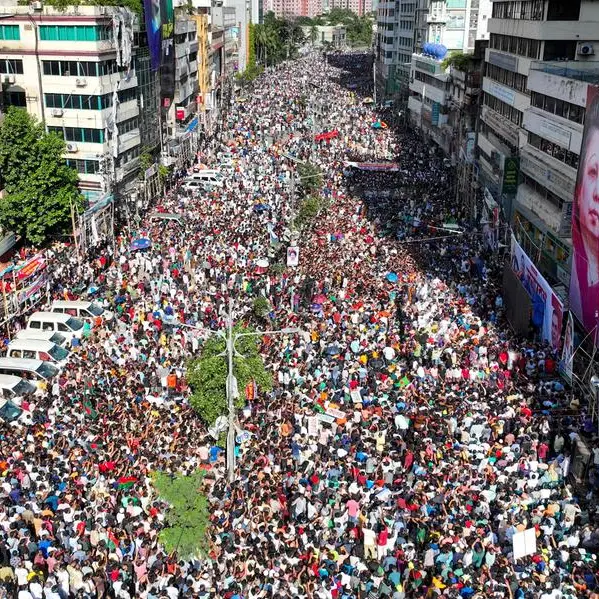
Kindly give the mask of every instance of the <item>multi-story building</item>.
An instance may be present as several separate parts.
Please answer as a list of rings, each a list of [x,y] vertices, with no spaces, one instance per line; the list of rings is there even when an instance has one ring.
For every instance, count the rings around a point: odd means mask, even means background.
[[[505,219],[513,220],[515,232],[525,247],[533,243],[537,249],[528,255],[539,257],[539,268],[550,281],[568,285],[570,264],[570,215],[580,147],[588,81],[595,81],[599,71],[595,48],[599,49],[599,5],[591,0],[529,0],[521,2],[493,1],[493,14],[489,21],[490,45],[486,55],[486,72],[483,83],[484,94],[478,140],[479,181],[486,194],[502,207]]]
[[[373,4],[372,0],[329,0],[328,5],[328,10],[337,8],[350,10],[356,14],[362,16],[371,13],[373,10]]]
[[[289,18],[302,16],[312,18],[323,13],[323,0],[267,0],[265,8],[267,12],[271,11],[275,13],[275,16],[281,18]],[[361,0],[351,0],[358,3]]]
[[[92,203],[107,192],[126,187],[136,182],[141,147],[140,126],[140,113],[134,32],[140,30],[137,18],[127,9],[96,6],[76,6],[59,10],[33,3],[28,6],[16,5],[2,8],[5,14],[0,25],[0,69],[4,92],[4,105],[21,106],[37,117],[49,131],[55,132],[66,140],[66,159],[79,173],[81,193]]]
[[[414,51],[415,41],[414,37],[416,16],[416,10],[421,0],[381,0],[377,6],[376,74],[377,94],[380,99],[396,99],[400,105],[407,100],[411,56]]]
[[[489,0],[430,0],[427,19],[426,41],[412,56],[408,106],[409,119],[413,125],[421,129],[428,135],[447,153],[451,153],[451,145],[455,133],[452,126],[448,121],[450,93],[448,93],[450,74],[443,61],[455,52],[470,54],[474,52],[475,40],[485,40],[487,19],[481,18],[481,12],[491,11]],[[486,24],[482,31],[477,30],[479,22]],[[472,63],[476,63],[477,59],[473,53]],[[457,78],[461,71],[455,70]]]

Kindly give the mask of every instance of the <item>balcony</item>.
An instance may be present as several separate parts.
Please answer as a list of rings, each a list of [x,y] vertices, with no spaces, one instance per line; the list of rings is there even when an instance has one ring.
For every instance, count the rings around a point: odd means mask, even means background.
[[[537,181],[542,185],[566,201],[571,201],[574,195],[574,191],[576,182],[576,170],[564,164],[560,161],[552,157],[532,146],[528,144],[521,150],[520,167],[522,171]]]
[[[580,153],[583,129],[582,125],[557,116],[534,107],[532,107],[524,111],[523,126],[526,130],[536,134],[545,139],[577,154]]]
[[[525,183],[519,185],[516,197],[516,208],[524,207],[524,212],[529,211],[539,218],[543,222],[545,226],[556,234],[559,234],[562,214],[561,210],[546,200],[539,194]]]
[[[504,117],[492,110],[487,106],[483,106],[481,114],[482,120],[511,144],[516,148],[519,146],[519,128],[513,123]]]

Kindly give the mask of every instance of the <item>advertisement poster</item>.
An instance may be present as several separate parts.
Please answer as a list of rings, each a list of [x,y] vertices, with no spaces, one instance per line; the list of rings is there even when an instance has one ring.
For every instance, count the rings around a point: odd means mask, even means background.
[[[561,359],[560,362],[559,369],[564,378],[571,383],[572,379],[572,369],[574,350],[574,324],[572,312],[568,312],[568,317],[564,334],[564,339]]]
[[[161,32],[161,49],[160,72],[161,104],[164,110],[168,110],[173,100],[175,91],[175,56],[174,33],[175,26],[173,5],[172,0],[159,0],[161,4],[160,8],[162,25]]]
[[[161,31],[162,27],[161,10],[161,0],[144,0],[144,8],[146,29],[148,45],[150,57],[151,69],[156,72],[160,68],[161,50]]]
[[[563,305],[561,301],[518,243],[513,233],[511,239],[511,267],[533,301],[533,322],[536,326],[540,326],[543,339],[550,342],[555,349],[559,349],[563,314]]]
[[[597,187],[599,183],[599,88],[590,85],[587,92],[586,113],[577,180],[572,209],[572,226],[571,233],[573,252],[570,287],[570,308],[588,333],[593,333],[596,345],[599,338],[597,327],[599,319],[599,204],[597,200]]]
[[[299,246],[289,246],[287,249],[287,267],[294,267],[298,266],[299,262]]]

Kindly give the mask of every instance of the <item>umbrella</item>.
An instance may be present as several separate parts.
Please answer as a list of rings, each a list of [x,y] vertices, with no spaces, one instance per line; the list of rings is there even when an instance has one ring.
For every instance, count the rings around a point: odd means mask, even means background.
[[[131,243],[130,249],[133,251],[142,250],[151,247],[152,243],[150,239],[144,238],[140,238],[135,240]]]
[[[397,274],[393,272],[389,272],[386,276],[387,281],[391,283],[396,283],[398,279],[398,275]]]
[[[326,348],[326,354],[330,356],[338,355],[340,352],[339,347],[335,345],[331,345]]]
[[[256,204],[253,209],[254,209],[255,212],[262,212],[270,209],[270,206],[267,204]]]
[[[376,129],[380,129],[382,126],[380,121],[377,121],[371,124],[372,129],[373,128]]]
[[[269,261],[267,258],[264,258],[256,260],[256,266],[260,268],[267,268],[269,265]]]
[[[369,97],[368,97],[363,100],[363,104],[370,104],[374,103],[374,102],[373,98]]]

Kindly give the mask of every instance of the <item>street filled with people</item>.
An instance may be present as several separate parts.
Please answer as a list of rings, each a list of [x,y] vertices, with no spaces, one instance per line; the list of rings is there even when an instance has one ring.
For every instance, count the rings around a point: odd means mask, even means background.
[[[48,252],[49,301],[93,298],[106,311],[87,323],[56,376],[22,398],[20,418],[0,425],[0,596],[21,599],[115,598],[340,599],[432,597],[599,598],[599,473],[599,446],[584,406],[559,379],[557,354],[546,342],[515,337],[505,321],[500,277],[506,255],[488,242],[457,193],[451,164],[412,130],[384,122],[388,115],[371,102],[370,56],[350,54],[305,57],[270,68],[232,100],[218,132],[201,140],[197,162],[151,210],[171,217],[146,219],[137,227],[98,241],[82,260],[65,248]],[[207,330],[226,329],[230,299],[235,322],[249,322],[265,331],[291,328],[297,332],[261,337],[260,351],[275,383],[272,392],[251,387],[237,424],[246,433],[238,442],[235,481],[227,482],[225,452],[189,404],[186,363],[200,352]],[[206,472],[202,490],[209,503],[208,553],[191,558],[167,552],[158,540],[170,507],[155,494],[151,473],[191,474],[201,467]],[[317,166],[322,173],[320,212],[295,233],[290,229],[309,185],[298,174],[301,161]],[[581,437],[592,449],[590,485],[574,488],[568,481],[572,452]],[[211,184],[190,186],[186,177],[204,170],[220,171]],[[257,320],[253,306],[260,295],[268,300],[268,314]],[[27,314],[11,331],[29,327]],[[287,245],[298,248],[287,266]],[[316,143],[314,133],[336,132]]]

